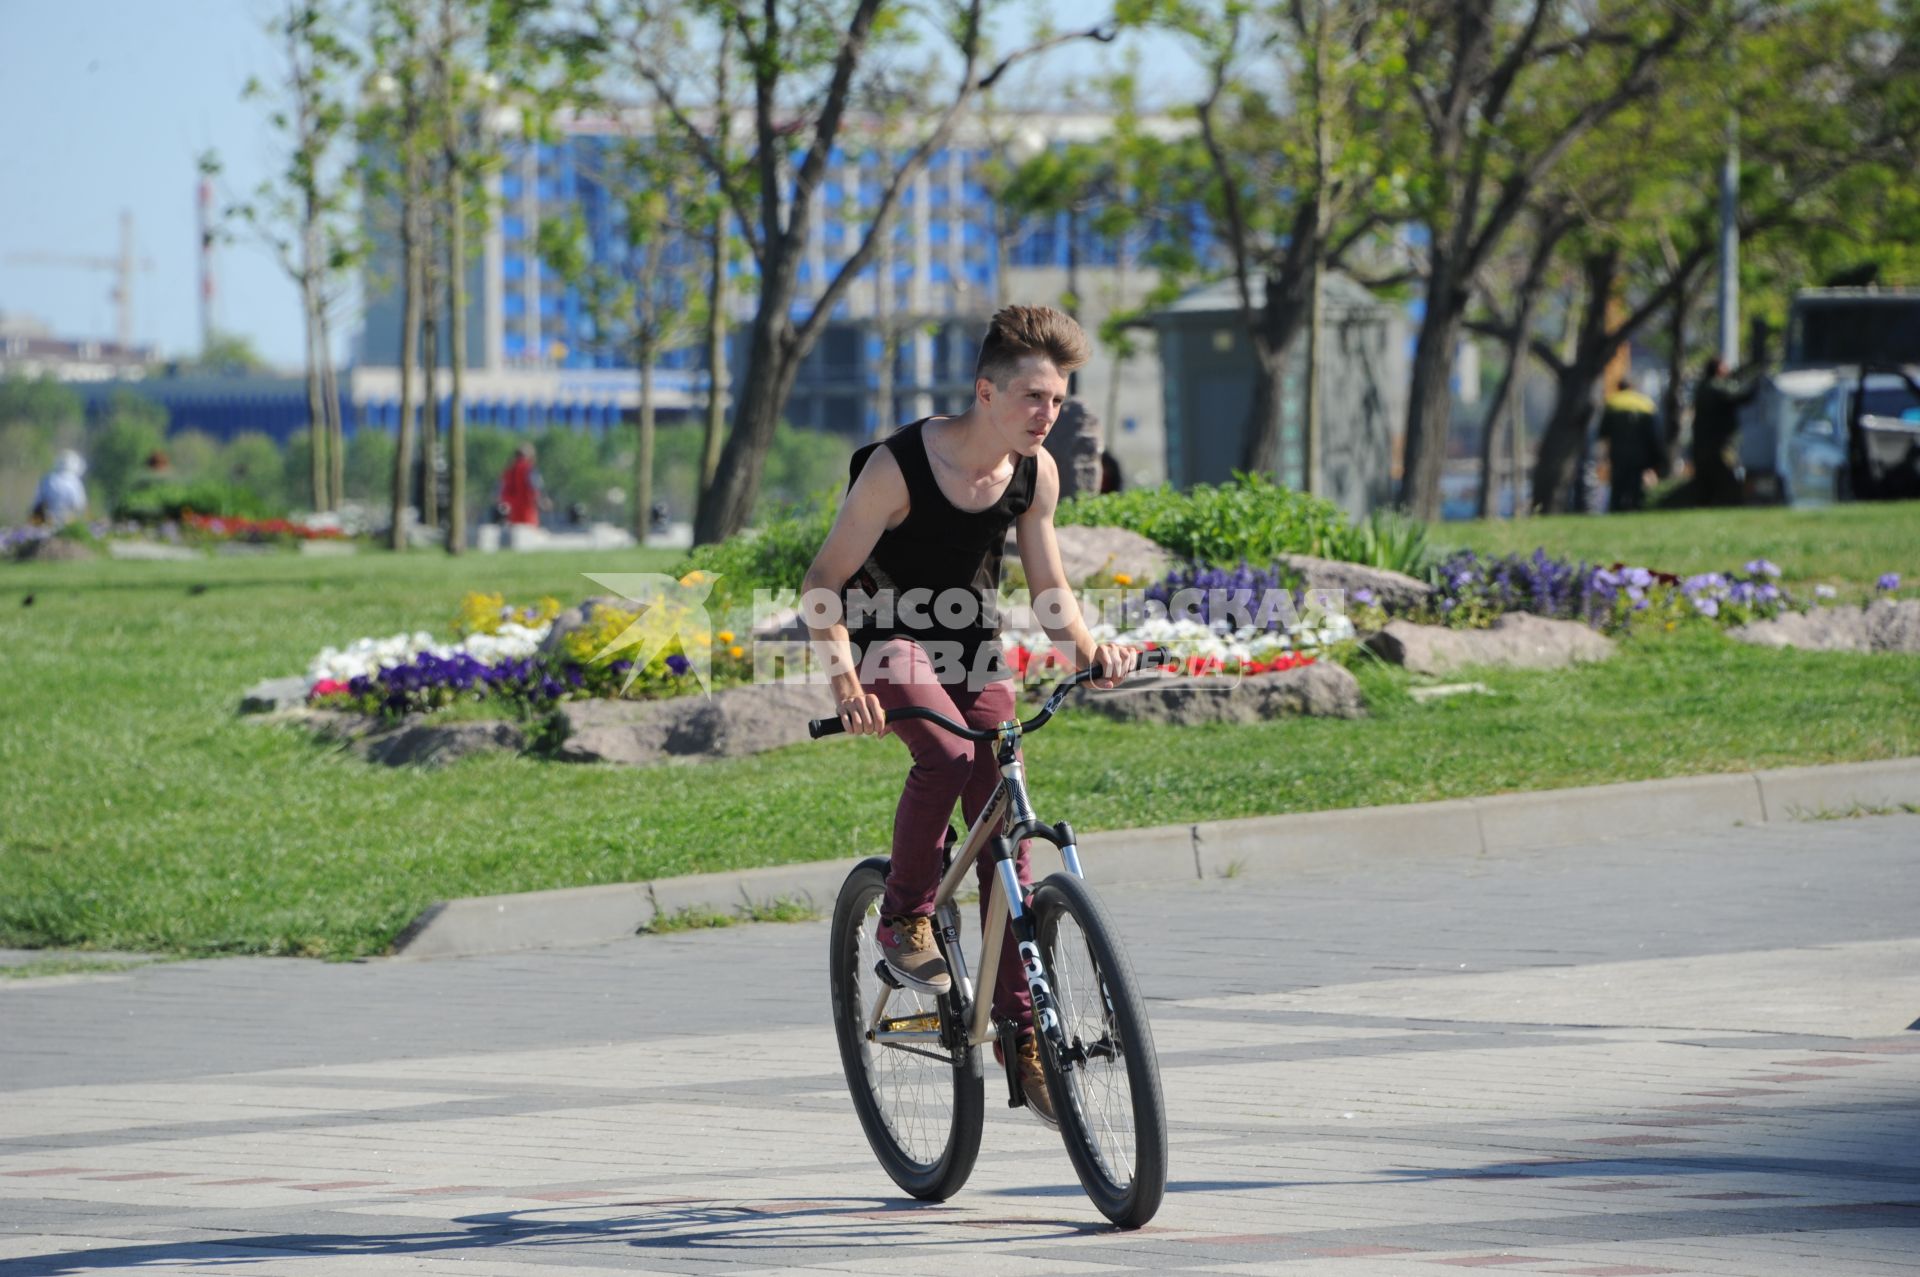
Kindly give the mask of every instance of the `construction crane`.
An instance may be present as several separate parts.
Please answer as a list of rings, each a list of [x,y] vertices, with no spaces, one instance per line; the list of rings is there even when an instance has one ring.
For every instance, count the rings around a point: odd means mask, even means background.
[[[135,272],[153,270],[151,258],[136,258],[133,215],[130,210],[123,210],[120,217],[121,239],[120,252],[115,256],[30,252],[9,254],[6,259],[9,264],[54,266],[110,271],[116,277],[110,295],[116,307],[116,340],[123,351],[133,348],[133,293]]]

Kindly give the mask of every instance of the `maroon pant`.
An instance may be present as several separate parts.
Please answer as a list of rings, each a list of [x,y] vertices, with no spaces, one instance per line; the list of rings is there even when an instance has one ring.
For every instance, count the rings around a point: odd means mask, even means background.
[[[993,742],[973,743],[925,721],[904,721],[889,728],[907,744],[913,760],[895,816],[890,869],[883,906],[886,915],[930,915],[942,872],[942,850],[956,799],[961,802],[965,828],[979,816],[1000,780]],[[939,682],[923,648],[910,640],[895,639],[862,663],[862,686],[889,710],[909,705],[927,708],[978,729],[991,727],[1014,716],[1014,683],[1002,680],[971,690],[964,681],[948,684]],[[1031,998],[1014,943],[1009,937],[1003,944],[993,1000],[994,1015],[1028,1028],[1032,1021]],[[993,873],[984,855],[977,861],[983,926]],[[1021,884],[1031,883],[1027,841],[1019,845],[1016,863]]]

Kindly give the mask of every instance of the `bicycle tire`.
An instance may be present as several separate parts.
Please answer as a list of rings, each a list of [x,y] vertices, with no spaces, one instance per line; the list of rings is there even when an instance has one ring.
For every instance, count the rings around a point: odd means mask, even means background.
[[[881,983],[873,970],[880,958],[875,933],[889,860],[874,856],[854,867],[836,899],[830,938],[830,988],[835,1029],[850,1095],[866,1136],[884,1170],[903,1191],[922,1200],[946,1200],[965,1184],[978,1156],[984,1122],[984,1090],[979,1053],[971,1048],[952,1050],[933,1044],[929,1055],[873,1043],[866,1034]],[[888,991],[887,1014],[932,1015],[964,1038],[963,1009],[953,995],[932,998],[907,991]]]
[[[1086,883],[1068,874],[1054,874],[1034,888],[1031,905],[1039,946],[1069,1048],[1082,1054],[1071,1069],[1063,1069],[1051,1043],[1042,1052],[1061,1135],[1082,1186],[1100,1212],[1120,1228],[1140,1228],[1154,1216],[1163,1200],[1166,1182],[1167,1139],[1162,1088],[1144,1002],[1109,915]]]

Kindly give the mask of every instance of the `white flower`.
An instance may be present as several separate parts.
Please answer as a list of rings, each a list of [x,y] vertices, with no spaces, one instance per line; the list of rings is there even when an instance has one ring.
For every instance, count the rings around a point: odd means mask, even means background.
[[[547,622],[533,628],[510,622],[504,623],[496,634],[474,634],[454,644],[437,643],[427,631],[355,640],[344,649],[325,647],[311,662],[306,673],[309,686],[325,678],[345,682],[360,676],[373,676],[383,668],[402,665],[427,652],[443,658],[464,652],[490,665],[511,659],[524,659],[534,654],[552,626]]]

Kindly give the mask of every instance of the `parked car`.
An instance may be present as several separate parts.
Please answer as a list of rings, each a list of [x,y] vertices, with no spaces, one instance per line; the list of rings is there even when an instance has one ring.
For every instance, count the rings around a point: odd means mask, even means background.
[[[1768,376],[1743,414],[1738,448],[1749,501],[1819,506],[1837,501],[1920,498],[1920,367],[1839,367],[1789,369]]]

